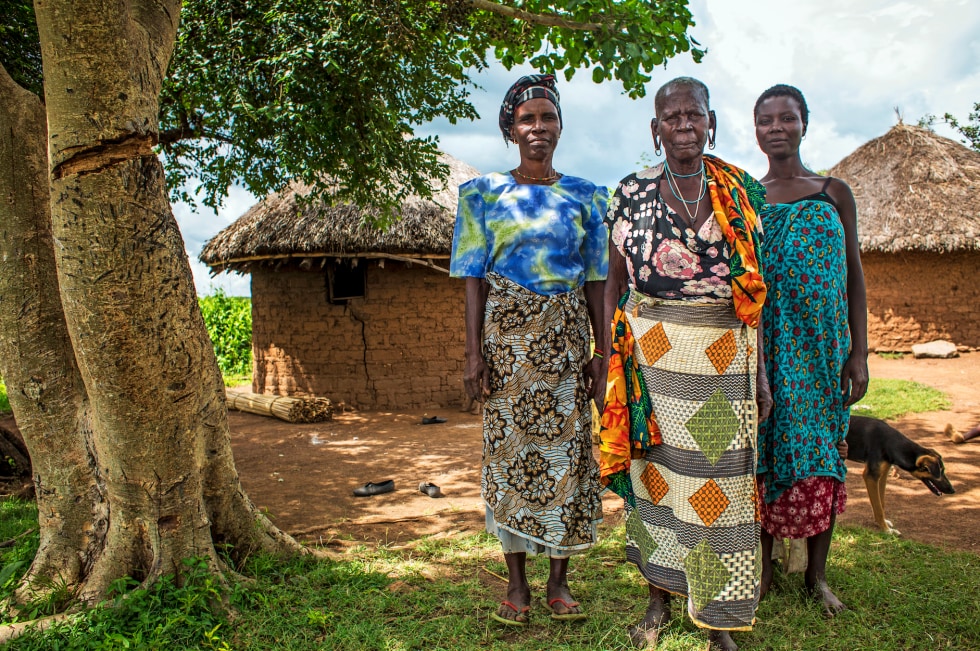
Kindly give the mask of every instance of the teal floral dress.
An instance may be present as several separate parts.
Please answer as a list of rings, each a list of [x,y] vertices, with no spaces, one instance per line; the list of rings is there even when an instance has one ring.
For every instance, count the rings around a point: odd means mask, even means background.
[[[762,213],[767,233],[763,255],[764,276],[769,284],[768,300],[763,313],[764,345],[773,399],[773,414],[759,427],[758,458],[759,483],[765,499],[761,505],[764,528],[777,537],[799,538],[813,536],[829,527],[831,514],[842,512],[846,498],[844,483],[847,468],[835,445],[846,436],[850,416],[841,389],[840,375],[850,349],[847,296],[847,268],[843,227],[835,204],[829,196],[822,192],[789,204],[767,204]]]

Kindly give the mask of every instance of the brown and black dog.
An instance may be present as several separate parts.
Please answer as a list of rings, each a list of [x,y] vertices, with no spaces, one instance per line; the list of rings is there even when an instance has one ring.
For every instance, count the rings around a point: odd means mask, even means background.
[[[866,463],[863,476],[868,492],[876,523],[882,530],[895,534],[900,534],[884,516],[884,494],[889,471],[893,465],[906,471],[922,481],[936,496],[955,492],[945,473],[944,463],[939,453],[914,442],[880,419],[851,415],[847,438],[847,460]]]

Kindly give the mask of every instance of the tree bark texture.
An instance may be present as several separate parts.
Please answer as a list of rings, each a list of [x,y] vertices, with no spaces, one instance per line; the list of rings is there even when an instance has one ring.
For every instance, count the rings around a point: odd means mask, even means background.
[[[242,489],[232,459],[221,375],[201,316],[185,248],[168,200],[162,165],[152,149],[157,137],[158,96],[175,40],[180,1],[36,0],[35,9],[41,39],[45,94],[44,105],[11,82],[1,88],[5,108],[30,99],[30,110],[4,120],[2,170],[5,186],[3,255],[22,259],[40,273],[30,291],[9,292],[10,273],[0,272],[1,287],[0,354],[12,404],[35,465],[43,542],[53,525],[72,523],[77,536],[62,546],[74,556],[70,574],[54,574],[88,603],[103,598],[113,580],[128,575],[150,582],[165,572],[180,574],[180,559],[207,556],[216,571],[222,568],[214,543],[231,545],[233,558],[261,549],[279,554],[303,549],[256,511]],[[25,412],[46,409],[55,377],[68,385],[56,394],[74,419],[25,428]],[[60,339],[40,336],[38,325],[18,334],[26,311],[39,311],[46,305],[61,324]],[[80,477],[57,506],[42,506],[41,496],[58,476]],[[59,360],[66,368],[46,373],[32,372],[37,359]],[[25,170],[21,160],[40,151],[41,159]],[[29,127],[5,128],[15,117]]]
[[[16,596],[21,602],[61,581],[75,585],[84,574],[86,561],[101,545],[107,518],[89,450],[91,432],[86,394],[75,360],[61,306],[50,223],[47,148],[45,111],[39,97],[19,87],[0,66],[0,274],[0,369],[20,431],[31,458],[40,530],[40,549]]]

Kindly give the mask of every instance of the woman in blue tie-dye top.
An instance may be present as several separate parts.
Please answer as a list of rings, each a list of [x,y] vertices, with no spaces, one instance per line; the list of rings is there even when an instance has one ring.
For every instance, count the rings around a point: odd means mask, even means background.
[[[586,616],[571,594],[567,581],[568,557],[593,545],[602,515],[598,469],[592,453],[590,399],[601,389],[598,380],[602,350],[590,355],[590,331],[603,327],[602,296],[608,261],[607,230],[603,223],[608,192],[587,180],[557,173],[551,162],[562,128],[557,89],[552,75],[530,75],[515,82],[501,106],[500,125],[505,141],[517,144],[522,162],[510,172],[484,175],[461,186],[451,263],[451,276],[466,278],[466,391],[472,398],[485,400],[482,493],[486,503],[487,529],[500,538],[509,572],[508,596],[490,617],[508,625],[525,626],[532,598],[525,572],[526,554],[543,554],[551,558],[546,603],[555,619],[582,619]]]

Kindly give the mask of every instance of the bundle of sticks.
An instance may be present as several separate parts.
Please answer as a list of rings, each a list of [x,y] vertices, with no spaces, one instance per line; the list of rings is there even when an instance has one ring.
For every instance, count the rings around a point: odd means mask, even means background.
[[[333,403],[328,398],[316,397],[298,397],[265,395],[231,389],[226,389],[226,402],[227,408],[267,416],[272,416],[291,423],[307,423],[318,422],[331,419],[335,410]]]

